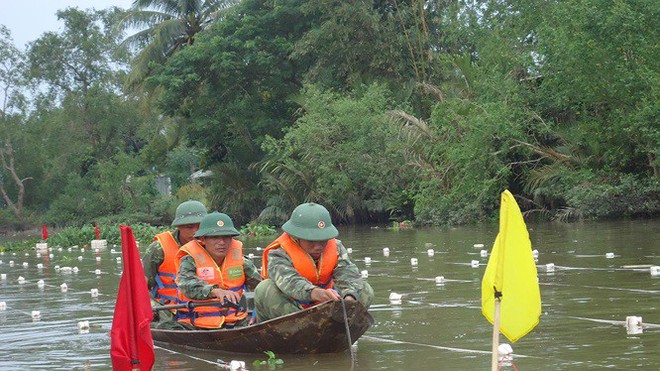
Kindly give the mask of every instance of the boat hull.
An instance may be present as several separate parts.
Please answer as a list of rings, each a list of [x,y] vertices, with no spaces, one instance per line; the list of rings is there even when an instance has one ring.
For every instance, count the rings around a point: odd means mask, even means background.
[[[205,330],[176,330],[152,329],[152,336],[154,341],[204,349],[243,353],[260,353],[266,351],[272,351],[279,354],[335,353],[348,349],[349,345],[346,333],[342,302],[338,301],[329,301],[319,305],[294,313],[250,326],[233,329]],[[354,342],[365,333],[374,321],[363,305],[355,301],[345,301],[346,315],[350,329],[351,341]]]

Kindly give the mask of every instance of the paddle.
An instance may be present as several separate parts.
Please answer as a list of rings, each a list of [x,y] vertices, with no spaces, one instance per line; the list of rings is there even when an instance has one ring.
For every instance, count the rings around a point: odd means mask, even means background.
[[[191,310],[197,307],[209,306],[218,307],[237,310],[238,313],[246,312],[245,308],[239,304],[235,303],[226,300],[222,302],[217,301],[215,302],[196,302],[190,301],[185,303],[172,305],[168,305],[157,307],[151,308],[154,312],[163,310],[180,309],[186,309]]]

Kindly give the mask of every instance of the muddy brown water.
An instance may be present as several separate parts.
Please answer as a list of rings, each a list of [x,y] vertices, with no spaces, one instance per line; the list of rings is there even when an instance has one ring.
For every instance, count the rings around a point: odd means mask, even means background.
[[[279,355],[285,362],[280,370],[483,370],[490,368],[491,326],[480,313],[480,283],[487,261],[473,245],[481,243],[490,251],[497,232],[497,224],[451,228],[425,228],[398,231],[360,227],[339,229],[345,246],[352,248],[352,258],[361,270],[368,270],[368,279],[377,294],[371,311],[376,323],[357,343],[353,365],[350,353],[299,356]],[[514,362],[519,370],[634,369],[660,370],[660,276],[652,276],[647,265],[660,265],[660,220],[643,220],[568,224],[529,224],[533,248],[539,250],[538,269],[542,300],[542,316],[536,329],[513,345]],[[115,261],[122,249],[110,247],[96,254],[92,249],[52,250],[54,257],[6,253],[0,256],[0,272],[8,276],[0,282],[0,302],[5,302],[7,308],[0,311],[0,370],[43,369],[111,369],[108,332],[111,326],[115,297],[122,266]],[[266,359],[265,355],[242,355],[169,347],[156,347],[155,370],[219,369],[217,360],[244,360],[250,370],[269,369],[250,365],[255,359]],[[624,323],[626,316],[643,317],[644,333],[628,336]],[[260,255],[255,247],[267,245],[269,240],[245,240],[246,252]],[[401,304],[391,304],[388,298],[392,291],[403,295]],[[90,332],[79,332],[77,323],[86,320],[90,322]],[[56,265],[78,267],[77,274],[54,269]],[[445,285],[435,285],[435,276],[445,276]],[[100,291],[99,297],[93,299],[89,291],[95,287]],[[39,310],[42,318],[33,321],[31,312]],[[555,272],[545,270],[548,263],[555,263]],[[418,267],[411,266],[410,258],[418,258]],[[65,282],[69,289],[63,294],[59,288]],[[475,268],[469,263],[477,259],[481,264]],[[386,246],[390,249],[389,257],[382,254]],[[25,284],[17,283],[19,275],[25,278]],[[431,258],[426,253],[430,247],[435,253]],[[40,279],[46,284],[42,289],[37,286]],[[371,257],[371,264],[365,264],[365,257]],[[101,276],[93,273],[101,268]]]

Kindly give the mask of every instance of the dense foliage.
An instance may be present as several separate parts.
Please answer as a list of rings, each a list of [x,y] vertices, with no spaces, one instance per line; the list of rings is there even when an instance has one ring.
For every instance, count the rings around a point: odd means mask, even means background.
[[[68,9],[58,12],[64,30],[44,34],[21,52],[12,45],[10,31],[0,26],[0,98],[0,152],[4,162],[0,174],[0,224],[13,229],[43,223],[82,226],[103,218],[168,225],[177,203],[192,197],[231,215],[240,225],[250,222],[278,225],[299,202],[312,201],[326,205],[340,223],[411,221],[422,224],[467,223],[494,218],[501,190],[510,189],[528,215],[565,221],[587,218],[657,215],[660,210],[660,149],[657,4],[650,0],[622,1],[430,1],[252,0],[217,2],[202,11],[169,7],[172,1],[142,1],[127,13],[117,9],[90,11]],[[171,178],[172,196],[158,193],[155,180],[160,177]],[[148,28],[126,40],[125,25],[146,24]],[[167,26],[181,22],[196,13],[195,30]],[[166,12],[168,18],[153,17],[150,9]],[[166,50],[151,58],[149,50]]]

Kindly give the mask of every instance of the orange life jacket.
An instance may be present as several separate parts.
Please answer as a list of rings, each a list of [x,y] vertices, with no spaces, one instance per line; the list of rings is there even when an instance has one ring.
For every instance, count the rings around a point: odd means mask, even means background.
[[[293,266],[300,275],[308,280],[313,284],[321,288],[327,289],[333,287],[333,283],[332,274],[338,262],[338,252],[336,239],[330,239],[321,255],[318,263],[301,247],[293,240],[289,234],[285,232],[280,236],[265,249],[262,258],[262,269],[261,273],[264,278],[268,278],[268,255],[270,251],[282,247],[292,260]],[[318,303],[305,302],[298,301],[304,308]]]
[[[179,249],[176,260],[178,268],[183,257],[187,255],[192,256],[195,261],[198,278],[210,284],[215,284],[225,290],[232,290],[242,295],[244,288],[245,278],[243,265],[242,242],[233,239],[220,268],[206,250],[197,240],[193,240]],[[235,322],[247,317],[247,312],[239,313],[234,309],[229,309],[222,307],[202,306],[194,308],[190,314],[187,309],[180,310],[178,321],[191,324],[197,327],[213,329],[221,328],[224,323]],[[192,300],[188,298],[179,291],[178,295],[179,301],[184,302],[190,301],[197,302],[222,302],[222,300],[215,298],[207,300]]]
[[[158,241],[162,247],[164,252],[164,258],[163,262],[158,268],[155,278],[156,285],[152,290],[152,296],[156,299],[160,300],[163,304],[174,304],[178,303],[176,279],[176,275],[178,270],[175,264],[177,254],[180,246],[170,231],[157,234],[152,241]]]

